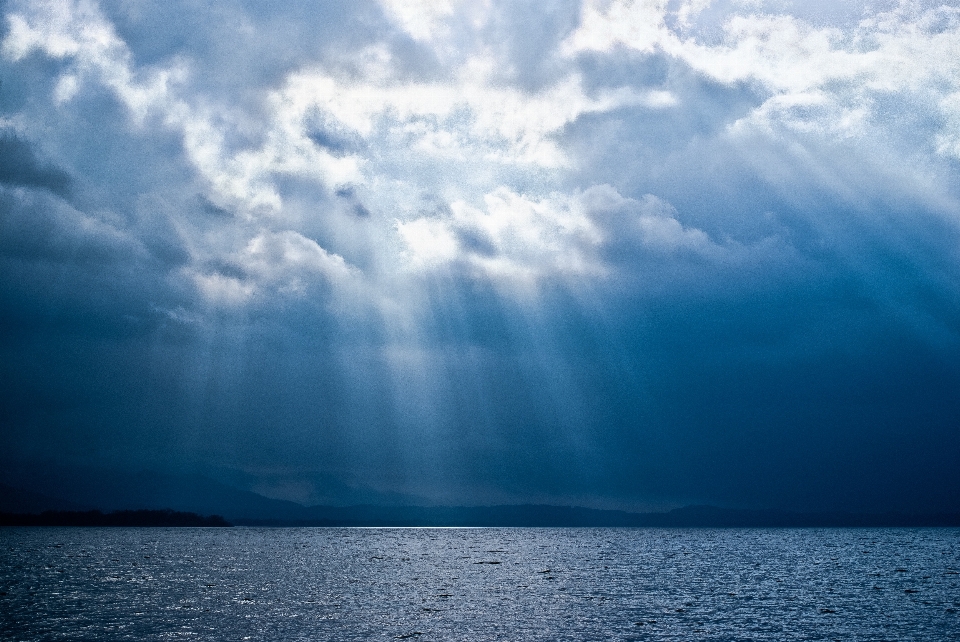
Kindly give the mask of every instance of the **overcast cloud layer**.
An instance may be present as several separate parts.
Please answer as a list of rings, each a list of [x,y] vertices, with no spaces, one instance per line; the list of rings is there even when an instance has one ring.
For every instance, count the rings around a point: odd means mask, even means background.
[[[430,0],[287,2],[130,0],[0,2],[0,448],[11,459],[199,471],[270,495],[310,503],[406,498],[443,503],[539,502],[644,508],[694,503],[799,509],[960,510],[960,8],[933,2],[838,2],[771,0],[551,0],[543,2]]]

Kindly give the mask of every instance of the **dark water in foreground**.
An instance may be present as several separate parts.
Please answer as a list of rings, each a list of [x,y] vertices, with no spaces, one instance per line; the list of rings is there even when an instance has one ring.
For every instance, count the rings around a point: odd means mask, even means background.
[[[535,640],[960,640],[960,529],[657,530],[650,529],[158,529],[0,528],[0,639],[11,640]]]

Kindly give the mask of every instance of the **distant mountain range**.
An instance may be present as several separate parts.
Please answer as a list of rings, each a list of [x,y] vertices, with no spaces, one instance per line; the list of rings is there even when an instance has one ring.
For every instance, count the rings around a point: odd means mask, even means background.
[[[464,506],[363,505],[345,506],[305,506],[292,502],[268,498],[249,491],[231,487],[202,476],[73,469],[39,473],[32,477],[33,489],[0,483],[0,513],[38,514],[44,511],[68,511],[171,510],[207,515],[221,515],[232,524],[255,526],[453,526],[477,527],[492,526],[517,527],[849,527],[872,526],[960,526],[960,514],[874,514],[831,512],[805,513],[774,510],[743,510],[701,506],[691,506],[660,513],[643,513],[564,506],[538,505]]]
[[[117,511],[105,514],[99,511],[45,511],[39,514],[9,513],[0,512],[0,526],[75,526],[114,527],[227,527],[231,525],[219,516],[201,516],[193,513],[168,510],[137,510]]]
[[[235,488],[199,475],[181,475],[151,472],[133,472],[75,467],[39,467],[36,471],[21,472],[12,480],[9,475],[0,486],[0,512],[17,513],[37,513],[48,510],[174,510],[206,515],[222,515],[231,520],[242,518],[269,520],[302,520],[304,507],[294,502],[273,499],[245,490]]]
[[[660,513],[634,513],[622,511],[545,505],[503,505],[497,506],[463,507],[371,506],[329,507],[320,506],[304,508],[304,517],[296,520],[281,520],[234,518],[232,523],[240,525],[341,526],[397,526],[526,527],[835,527],[960,526],[960,514],[910,514],[800,513],[770,510],[745,510],[727,509],[710,506],[691,506]]]

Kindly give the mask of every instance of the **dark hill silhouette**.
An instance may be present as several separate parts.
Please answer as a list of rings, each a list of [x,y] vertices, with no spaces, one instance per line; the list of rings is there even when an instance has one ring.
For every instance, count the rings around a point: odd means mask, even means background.
[[[234,523],[241,525],[338,526],[410,526],[525,527],[827,527],[960,526],[960,514],[917,514],[799,513],[770,510],[740,510],[703,506],[690,506],[662,513],[633,513],[624,511],[543,505],[518,505],[475,507],[421,507],[411,506],[389,507],[368,505],[345,507],[311,507],[303,509],[303,517],[295,520],[279,520],[238,518]]]
[[[0,484],[0,512],[38,514],[42,511],[161,511],[171,509],[201,515],[222,514],[228,522],[241,525],[302,526],[479,526],[534,527],[801,527],[960,526],[960,514],[927,514],[824,512],[806,513],[777,510],[750,510],[721,508],[710,506],[689,506],[661,513],[638,513],[570,506],[538,505],[464,506],[433,506],[386,504],[365,504],[345,506],[305,506],[293,502],[269,498],[194,474],[182,475],[144,471],[134,472],[97,468],[35,465],[14,475],[21,487]],[[8,467],[6,478],[12,477]]]
[[[193,513],[168,510],[128,510],[105,513],[95,511],[48,511],[38,514],[22,514],[0,513],[0,526],[75,526],[148,527],[228,527],[232,525],[219,515],[203,516]]]
[[[250,517],[279,520],[301,518],[304,506],[293,502],[273,499],[245,490],[238,489],[197,474],[174,474],[149,471],[126,471],[116,469],[46,464],[38,462],[24,469],[9,472],[14,466],[8,466],[6,486],[0,488],[0,512],[37,513],[47,510],[160,510],[171,509],[201,514],[221,514],[229,520],[235,517]],[[16,479],[16,489],[10,478]]]

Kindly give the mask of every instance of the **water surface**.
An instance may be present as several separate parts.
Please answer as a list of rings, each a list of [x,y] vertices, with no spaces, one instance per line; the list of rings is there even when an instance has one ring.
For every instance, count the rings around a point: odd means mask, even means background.
[[[960,640],[960,529],[320,529],[0,528],[0,640],[391,640]]]

